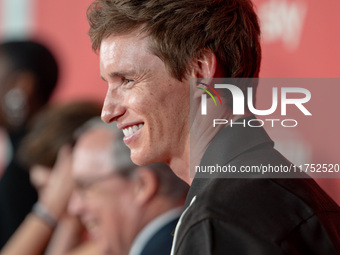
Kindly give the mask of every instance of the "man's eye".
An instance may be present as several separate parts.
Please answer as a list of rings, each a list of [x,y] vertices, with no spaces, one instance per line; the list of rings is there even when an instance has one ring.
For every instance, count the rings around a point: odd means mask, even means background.
[[[135,80],[131,79],[123,78],[123,83],[126,85],[134,81]]]

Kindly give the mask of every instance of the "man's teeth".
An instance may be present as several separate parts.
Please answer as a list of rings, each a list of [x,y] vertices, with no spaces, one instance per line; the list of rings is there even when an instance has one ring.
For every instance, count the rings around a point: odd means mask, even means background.
[[[123,129],[124,136],[129,136],[131,135],[143,127],[143,124],[138,124],[140,125],[134,125],[127,128]]]

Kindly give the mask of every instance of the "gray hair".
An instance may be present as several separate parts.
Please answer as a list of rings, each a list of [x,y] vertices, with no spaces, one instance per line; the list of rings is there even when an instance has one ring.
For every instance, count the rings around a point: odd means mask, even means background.
[[[100,128],[104,128],[110,130],[114,135],[114,139],[112,145],[113,152],[114,162],[113,168],[120,174],[128,178],[134,176],[136,168],[141,167],[136,165],[132,162],[130,156],[130,151],[123,141],[124,133],[116,127],[113,123],[108,124],[103,122],[99,116],[88,121],[81,127],[75,132],[75,141],[83,134],[88,131]],[[154,173],[159,183],[160,188],[158,193],[165,196],[170,197],[175,200],[179,200],[185,197],[188,191],[188,185],[183,181],[176,176],[172,171],[169,166],[164,163],[159,162],[144,166]]]
[[[103,122],[100,117],[95,117],[88,121],[78,129],[76,131],[74,136],[76,140],[83,134],[89,131],[100,128],[110,130],[114,136],[114,141],[112,144],[112,150],[113,156],[115,160],[114,161],[113,168],[121,174],[124,175],[131,175],[134,170],[137,166],[131,161],[130,156],[130,151],[128,147],[124,144],[123,139],[124,136],[121,130],[120,130],[112,123],[108,124]]]

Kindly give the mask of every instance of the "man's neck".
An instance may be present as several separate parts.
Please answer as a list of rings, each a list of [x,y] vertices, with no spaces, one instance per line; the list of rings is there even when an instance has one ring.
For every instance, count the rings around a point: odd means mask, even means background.
[[[199,129],[191,130],[190,134],[185,142],[185,146],[184,151],[182,154],[172,158],[169,165],[170,167],[177,176],[190,185],[192,183],[194,176],[194,172],[195,166],[199,165],[202,158],[208,146],[211,141],[222,128],[223,127],[217,127],[209,131],[209,128],[203,129],[205,128]]]
[[[176,175],[190,185],[191,185],[195,175],[195,167],[200,165],[201,160],[210,143],[214,138],[220,131],[220,130],[229,125],[219,125],[215,127],[212,127],[213,118],[211,118],[211,122],[202,122],[198,121],[199,125],[195,125],[195,124],[191,126],[190,134],[188,138],[185,142],[185,146],[184,153],[172,158],[169,165]],[[228,119],[230,124],[230,120],[236,121],[238,119],[250,115],[250,113],[243,116],[235,116],[229,115]],[[225,114],[228,116],[228,113]]]
[[[172,158],[169,164],[170,167],[175,174],[184,181],[190,185],[191,185],[192,180],[190,177],[190,171],[189,173],[190,165],[190,138],[189,136],[186,142],[185,141],[185,145],[184,152],[180,155],[178,155]]]

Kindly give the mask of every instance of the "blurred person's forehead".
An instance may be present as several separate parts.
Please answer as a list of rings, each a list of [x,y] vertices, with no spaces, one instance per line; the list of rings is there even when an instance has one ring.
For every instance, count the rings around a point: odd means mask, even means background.
[[[102,129],[97,129],[88,131],[81,136],[78,140],[74,149],[73,169],[72,168],[74,179],[81,181],[88,181],[92,179],[98,179],[98,178],[109,174],[114,171],[114,160],[113,150],[114,134],[110,130]]]

